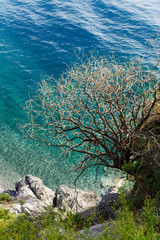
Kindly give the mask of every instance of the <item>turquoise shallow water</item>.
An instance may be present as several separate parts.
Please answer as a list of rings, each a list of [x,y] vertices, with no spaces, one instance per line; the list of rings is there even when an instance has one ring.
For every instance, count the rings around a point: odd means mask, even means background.
[[[45,2],[40,0],[17,0],[13,1],[7,0],[0,0],[0,95],[0,181],[6,186],[12,186],[16,179],[28,173],[36,175],[42,178],[46,185],[54,189],[57,185],[62,184],[72,185],[76,174],[65,175],[59,171],[68,169],[67,163],[62,165],[51,165],[45,162],[44,159],[50,160],[58,158],[58,149],[54,149],[42,148],[32,141],[24,138],[17,128],[17,124],[25,117],[21,107],[28,98],[28,95],[33,95],[36,90],[43,75],[54,75],[56,79],[65,70],[66,66],[72,64],[76,58],[74,54],[75,50],[81,49],[88,53],[93,50],[98,51],[100,56],[106,56],[111,55],[113,51],[119,60],[127,60],[132,56],[135,60],[140,56],[144,56],[144,62],[148,64],[153,65],[155,61],[151,51],[150,45],[145,42],[150,37],[155,37],[160,28],[160,2],[154,0],[138,1],[123,0],[121,1],[115,0],[111,1],[107,0],[92,0],[84,1],[74,0],[67,1],[61,0],[46,0]],[[99,173],[98,178],[98,182],[94,185],[94,177],[91,169],[79,180],[79,187],[84,188],[88,188],[96,191],[100,185],[100,179],[103,172],[103,168]],[[78,158],[78,156],[73,156],[73,158]]]

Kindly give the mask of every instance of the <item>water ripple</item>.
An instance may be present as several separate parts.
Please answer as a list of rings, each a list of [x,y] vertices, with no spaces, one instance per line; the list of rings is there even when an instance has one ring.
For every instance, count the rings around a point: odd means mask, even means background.
[[[145,62],[154,64],[154,57],[149,44],[146,46],[146,40],[151,36],[155,36],[160,29],[160,2],[156,0],[146,0],[145,2],[141,0],[115,0],[111,1],[107,0],[81,0],[48,0],[44,1],[40,0],[0,0],[1,7],[0,10],[0,81],[1,85],[0,90],[0,113],[1,133],[0,137],[1,141],[0,165],[3,170],[1,174],[0,180],[4,178],[4,173],[9,166],[11,169],[7,175],[8,177],[13,170],[13,179],[17,176],[21,176],[29,172],[41,176],[48,185],[51,179],[55,181],[53,189],[58,184],[69,183],[69,178],[65,176],[62,181],[61,176],[58,176],[58,170],[45,165],[47,170],[37,168],[40,164],[43,165],[39,155],[41,151],[37,149],[37,145],[33,142],[28,142],[18,131],[16,125],[24,116],[21,107],[28,98],[28,94],[32,95],[36,90],[41,77],[46,74],[50,75],[54,74],[56,78],[65,70],[66,66],[75,61],[75,57],[74,53],[75,49],[82,49],[87,53],[92,50],[98,51],[101,56],[110,55],[114,51],[116,56],[120,59],[138,58],[139,55],[143,56]],[[94,176],[85,174],[80,184],[83,188],[87,182]],[[53,152],[51,158],[56,157]],[[94,183],[90,188],[94,189]]]

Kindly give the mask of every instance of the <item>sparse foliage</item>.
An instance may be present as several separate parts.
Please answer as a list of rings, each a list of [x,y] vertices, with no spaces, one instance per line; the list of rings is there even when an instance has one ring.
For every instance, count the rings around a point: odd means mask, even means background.
[[[79,153],[79,162],[74,166],[74,171],[80,169],[81,173],[90,166],[99,166],[103,165],[111,168],[124,169],[129,173],[136,177],[142,166],[149,165],[155,169],[159,168],[160,124],[159,125],[160,115],[160,102],[159,79],[158,72],[154,71],[159,63],[158,59],[156,66],[151,70],[144,68],[140,63],[136,63],[132,61],[128,63],[117,63],[114,58],[108,59],[98,59],[93,56],[89,58],[81,59],[79,65],[77,63],[65,72],[56,83],[52,84],[52,79],[43,79],[41,83],[38,95],[34,98],[28,100],[24,108],[28,116],[29,122],[22,125],[20,130],[28,137],[50,146],[60,147],[63,151],[63,161],[73,152]]]

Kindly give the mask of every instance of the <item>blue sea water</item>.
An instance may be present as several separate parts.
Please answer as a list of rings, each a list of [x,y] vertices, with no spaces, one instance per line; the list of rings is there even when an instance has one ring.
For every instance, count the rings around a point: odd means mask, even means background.
[[[72,185],[77,173],[69,174],[63,174],[60,170],[68,170],[67,164],[59,165],[52,165],[45,162],[46,158],[49,161],[58,158],[58,149],[51,149],[39,146],[33,141],[24,138],[17,128],[17,124],[22,121],[25,117],[21,107],[24,106],[25,101],[37,91],[39,82],[44,75],[54,75],[56,79],[65,70],[67,65],[71,65],[76,59],[74,52],[78,49],[88,53],[92,51],[98,52],[100,56],[109,56],[114,52],[117,59],[126,61],[132,57],[136,59],[143,56],[146,64],[154,65],[156,60],[150,45],[145,42],[151,37],[156,37],[156,34],[160,32],[160,1],[154,0],[148,0],[144,1],[140,0],[111,0],[46,0],[0,0],[0,184],[11,187],[17,178],[21,177],[28,173],[41,177],[46,184],[53,189],[58,185],[63,184]],[[100,179],[103,172],[103,168],[98,175],[98,180],[96,184],[94,182],[94,176],[90,170],[83,175],[79,181],[79,187],[84,188],[88,188],[95,191],[100,187]]]

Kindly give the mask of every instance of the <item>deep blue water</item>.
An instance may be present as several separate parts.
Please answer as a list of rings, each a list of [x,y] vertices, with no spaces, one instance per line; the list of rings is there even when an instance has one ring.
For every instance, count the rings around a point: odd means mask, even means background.
[[[115,0],[111,1],[107,0],[64,0],[0,0],[0,131],[0,181],[5,185],[11,186],[16,179],[28,173],[36,175],[42,178],[46,185],[54,189],[57,185],[62,184],[72,185],[75,174],[67,175],[60,173],[61,169],[67,170],[67,164],[62,166],[52,165],[48,164],[43,161],[45,159],[50,160],[58,157],[58,150],[39,147],[35,142],[24,138],[17,128],[17,124],[25,117],[21,108],[30,95],[34,94],[37,88],[41,78],[45,75],[54,75],[56,79],[65,69],[67,65],[71,65],[76,59],[74,52],[78,49],[82,49],[86,54],[93,50],[101,56],[106,56],[111,55],[114,51],[116,58],[121,60],[133,58],[138,59],[139,56],[143,56],[145,63],[153,65],[155,61],[150,45],[146,44],[146,40],[151,37],[155,37],[160,31],[160,1],[152,0],[146,0],[145,2],[141,0]],[[100,182],[94,183],[92,171],[88,171],[79,181],[79,186],[83,188],[89,188],[93,190],[99,186]],[[103,171],[98,176],[99,181]]]

